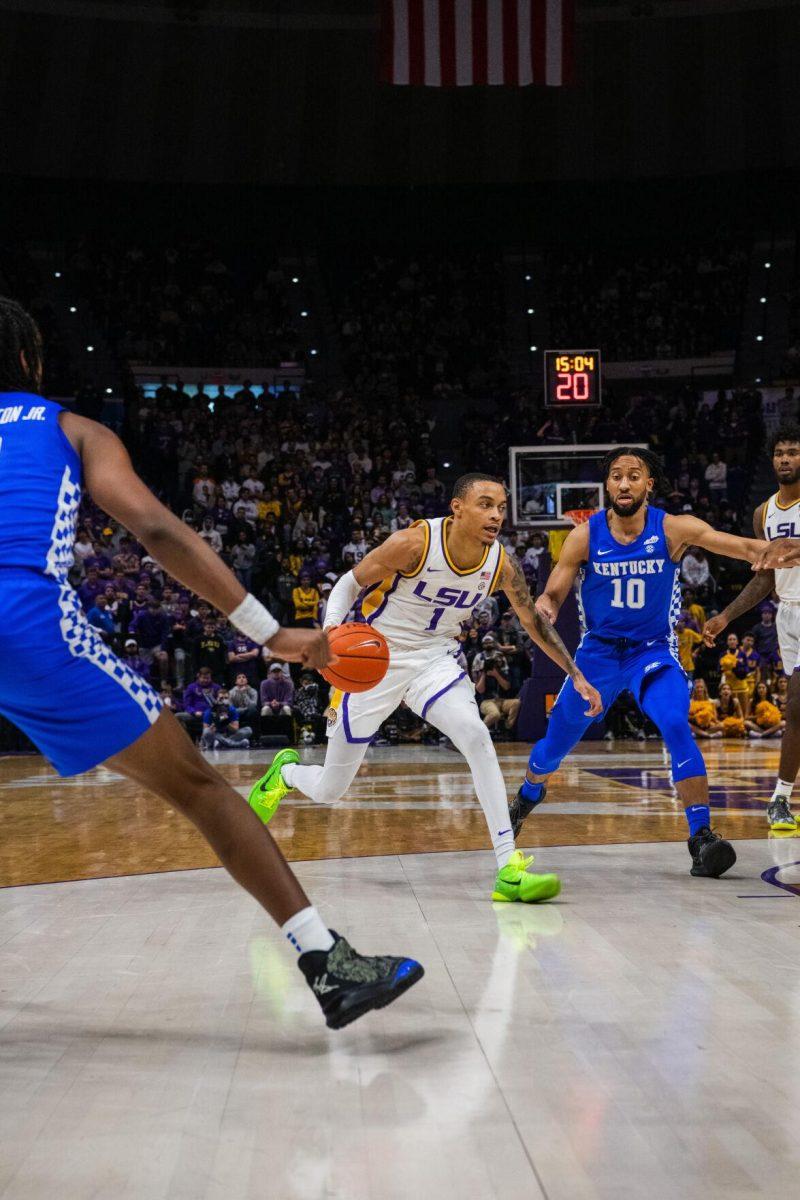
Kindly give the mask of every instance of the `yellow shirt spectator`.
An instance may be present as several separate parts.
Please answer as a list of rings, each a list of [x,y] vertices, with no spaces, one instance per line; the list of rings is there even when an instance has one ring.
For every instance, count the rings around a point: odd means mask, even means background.
[[[703,629],[706,623],[706,612],[703,606],[694,601],[686,608],[692,619],[699,629]]]
[[[296,586],[291,593],[294,607],[294,616],[295,622],[311,620],[318,621],[320,594],[316,587],[312,586],[307,588]]]
[[[259,516],[263,519],[269,512],[275,516],[276,520],[280,518],[282,510],[282,506],[279,500],[273,498],[259,501]]]
[[[695,663],[692,651],[703,642],[702,636],[692,629],[679,627],[676,634],[677,638],[680,664],[685,671],[690,674],[695,671]]]

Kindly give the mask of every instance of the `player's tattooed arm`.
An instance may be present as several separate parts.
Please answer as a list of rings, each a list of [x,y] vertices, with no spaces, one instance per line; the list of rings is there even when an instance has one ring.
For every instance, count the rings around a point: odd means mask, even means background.
[[[766,569],[756,572],[748,583],[726,608],[706,622],[702,632],[706,646],[713,646],[716,639],[733,620],[749,611],[774,590],[775,583],[773,570]],[[754,511],[753,524],[755,537],[760,540],[764,537],[763,514],[763,504]]]
[[[593,716],[602,711],[602,702],[598,692],[588,683],[551,622],[548,618],[537,610],[524,575],[517,559],[507,555],[501,578],[501,588],[506,594],[523,627],[535,643],[560,667],[570,676],[579,694],[589,702],[588,712]]]

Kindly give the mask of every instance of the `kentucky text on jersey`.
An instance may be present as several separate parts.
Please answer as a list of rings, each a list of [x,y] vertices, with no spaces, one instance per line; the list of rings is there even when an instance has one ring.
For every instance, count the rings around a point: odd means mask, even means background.
[[[624,544],[616,540],[610,531],[607,511],[596,512],[589,520],[589,557],[580,574],[579,605],[584,632],[598,636],[630,642],[672,638],[674,626],[680,611],[681,598],[677,563],[672,561],[664,529],[664,511],[648,505],[643,531],[632,543]]]
[[[593,562],[592,565],[595,573],[608,576],[645,575],[660,574],[664,569],[666,562],[662,559],[646,559],[637,561],[617,562],[607,561]]]

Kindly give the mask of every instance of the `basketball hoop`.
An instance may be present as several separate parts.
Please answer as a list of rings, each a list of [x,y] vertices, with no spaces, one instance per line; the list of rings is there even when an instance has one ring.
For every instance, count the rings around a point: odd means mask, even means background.
[[[563,513],[564,518],[568,519],[575,527],[588,521],[591,516],[598,510],[594,508],[576,508],[578,509],[565,510]]]

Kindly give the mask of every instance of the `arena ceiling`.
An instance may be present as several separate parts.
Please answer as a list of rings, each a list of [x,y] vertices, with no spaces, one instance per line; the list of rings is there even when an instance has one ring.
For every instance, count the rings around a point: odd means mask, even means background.
[[[25,12],[66,16],[159,22],[183,21],[191,23],[297,28],[367,28],[377,25],[382,0],[0,0],[0,11]],[[738,11],[752,11],[794,7],[798,0],[575,0],[578,21],[594,21],[696,16]]]

